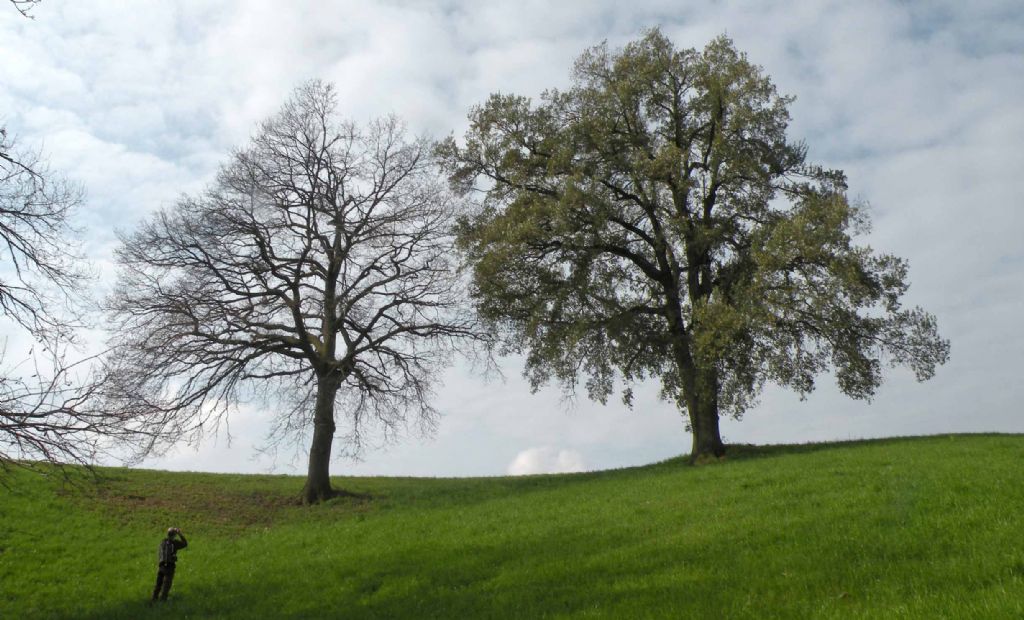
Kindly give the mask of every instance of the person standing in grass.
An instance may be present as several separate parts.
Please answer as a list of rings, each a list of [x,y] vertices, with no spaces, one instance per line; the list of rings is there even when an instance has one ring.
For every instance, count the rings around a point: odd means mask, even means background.
[[[151,600],[156,601],[159,595],[160,600],[166,600],[173,581],[175,570],[178,550],[187,547],[187,541],[179,528],[172,527],[168,529],[166,538],[161,541],[158,554],[158,570],[156,583]],[[181,539],[176,541],[176,536]]]

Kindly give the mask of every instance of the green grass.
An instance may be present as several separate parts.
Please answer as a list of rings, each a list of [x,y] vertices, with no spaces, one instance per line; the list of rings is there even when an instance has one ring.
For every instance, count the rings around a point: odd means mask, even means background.
[[[971,435],[767,448],[735,447],[724,463],[691,468],[680,459],[645,467],[578,475],[464,479],[336,478],[335,485],[368,497],[339,499],[308,509],[294,504],[303,480],[293,477],[202,474],[110,469],[101,487],[69,487],[59,480],[16,471],[0,489],[0,618],[344,617],[415,618],[564,617],[653,618],[1007,618],[1024,616],[1024,436]],[[181,553],[172,598],[165,606],[147,607],[159,538],[171,524],[183,528],[191,546]]]

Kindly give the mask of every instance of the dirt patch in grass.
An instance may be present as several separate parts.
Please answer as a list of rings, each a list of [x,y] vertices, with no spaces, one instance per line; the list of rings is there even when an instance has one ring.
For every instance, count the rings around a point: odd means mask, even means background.
[[[241,535],[252,530],[267,528],[287,521],[325,518],[334,519],[367,512],[371,507],[371,499],[369,495],[348,493],[333,499],[324,506],[304,507],[297,492],[274,485],[263,488],[234,488],[220,480],[209,480],[199,477],[191,480],[183,476],[149,478],[128,476],[106,479],[86,490],[80,488],[64,491],[79,505],[105,513],[123,524],[142,525],[155,528],[180,527],[187,533],[201,527],[207,534]]]

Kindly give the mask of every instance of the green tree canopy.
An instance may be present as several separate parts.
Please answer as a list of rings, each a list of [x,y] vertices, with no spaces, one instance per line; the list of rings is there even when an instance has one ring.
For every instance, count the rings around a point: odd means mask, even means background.
[[[677,49],[660,31],[654,30],[617,52],[603,44],[585,51],[576,62],[569,91],[547,90],[536,105],[523,96],[495,94],[471,111],[463,145],[450,138],[438,150],[452,182],[463,191],[480,190],[482,198],[461,222],[459,240],[473,271],[473,295],[480,315],[504,336],[505,352],[526,353],[526,374],[535,388],[553,377],[572,388],[583,375],[589,396],[603,402],[612,394],[617,376],[624,380],[627,403],[630,383],[650,376],[661,379],[664,396],[677,402],[693,434],[693,457],[722,454],[719,415],[741,416],[769,381],[805,394],[814,388],[815,375],[832,370],[843,392],[854,398],[869,398],[881,383],[884,363],[909,366],[924,381],[948,358],[949,343],[938,335],[935,318],[920,308],[904,309],[900,301],[907,288],[907,262],[853,241],[869,224],[864,208],[849,201],[845,173],[808,162],[806,145],[786,138],[791,98],[779,95],[769,78],[724,36],[711,41],[703,51]]]

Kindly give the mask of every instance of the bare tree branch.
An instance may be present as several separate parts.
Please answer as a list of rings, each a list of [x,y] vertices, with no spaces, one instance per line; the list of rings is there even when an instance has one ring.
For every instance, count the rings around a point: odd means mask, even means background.
[[[16,466],[34,469],[42,462],[52,465],[78,464],[89,468],[102,456],[121,456],[124,452],[114,452],[127,445],[137,446],[140,437],[138,429],[132,425],[133,411],[124,409],[116,414],[103,408],[101,393],[105,384],[94,363],[95,356],[69,363],[64,350],[32,357],[32,375],[7,369],[0,377],[0,470]]]
[[[42,0],[10,0],[11,4],[25,17],[31,19],[35,19],[30,13],[36,5],[40,4]]]
[[[70,224],[71,215],[80,205],[84,196],[81,187],[52,172],[37,151],[21,149],[4,128],[0,128],[0,320],[19,327],[34,344],[18,365],[7,359],[8,366],[0,370],[0,468],[13,464],[30,465],[35,462],[91,464],[105,450],[136,434],[128,422],[132,409],[124,409],[117,413],[99,408],[103,386],[100,376],[89,370],[92,358],[71,362],[67,352],[76,344],[78,331],[84,324],[85,291],[91,277],[76,240],[78,232]],[[0,353],[0,360],[6,359],[6,350]]]
[[[82,286],[89,278],[84,259],[74,241],[78,232],[70,223],[70,215],[82,202],[84,193],[81,187],[50,171],[39,153],[20,149],[4,128],[0,128],[0,313],[16,322],[38,340],[70,340],[81,323],[76,308],[81,300]]]

